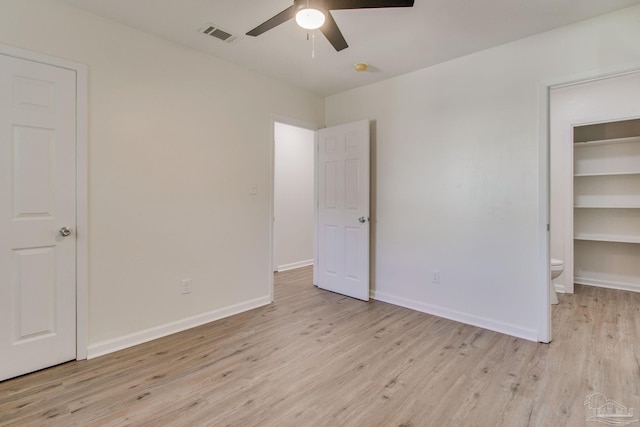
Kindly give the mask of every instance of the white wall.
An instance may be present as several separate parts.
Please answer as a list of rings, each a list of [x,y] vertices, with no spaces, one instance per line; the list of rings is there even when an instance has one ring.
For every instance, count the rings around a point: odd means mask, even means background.
[[[274,126],[274,139],[275,143],[274,158],[274,239],[275,266],[277,271],[281,271],[313,264],[313,242],[314,212],[313,208],[314,192],[314,131],[282,123],[276,122]]]
[[[203,54],[95,16],[52,0],[0,0],[0,42],[89,65],[89,180],[90,274],[89,333],[90,353],[97,354],[126,342],[168,331],[179,323],[266,303],[270,297],[269,223],[270,213],[270,160],[272,115],[280,115],[320,124],[324,122],[323,99]],[[193,280],[193,294],[181,296],[178,283],[185,277]],[[249,185],[256,183],[257,195],[249,195]]]
[[[377,188],[374,224],[376,229],[375,298],[392,302],[534,340],[544,334],[544,321],[540,321],[542,287],[540,255],[546,243],[541,237],[541,197],[539,186],[541,128],[540,87],[547,81],[561,81],[580,73],[624,66],[640,59],[640,6],[635,7],[484,51],[396,78],[329,97],[325,103],[328,126],[363,119],[374,119],[376,131]],[[441,284],[431,284],[432,270],[441,271]]]

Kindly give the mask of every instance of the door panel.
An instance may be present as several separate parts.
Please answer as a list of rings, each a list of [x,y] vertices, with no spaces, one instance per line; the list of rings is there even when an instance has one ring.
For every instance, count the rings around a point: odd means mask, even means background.
[[[40,129],[21,126],[14,126],[13,131],[13,178],[14,218],[38,217],[53,216],[53,196],[52,191],[53,181],[51,164],[53,160],[53,132],[48,129]]]
[[[13,290],[14,326],[14,342],[17,343],[37,337],[56,333],[55,316],[55,247],[44,247],[46,248],[24,249],[14,250],[14,270],[16,275],[15,286]]]
[[[58,232],[62,226],[75,230],[76,194],[76,79],[74,71],[21,59],[0,54],[0,380],[23,374],[74,359],[76,354],[76,327],[75,232],[65,238]]]
[[[364,300],[369,300],[369,125],[368,121],[363,121],[320,130],[318,134],[318,195],[318,249],[317,286],[321,288]]]

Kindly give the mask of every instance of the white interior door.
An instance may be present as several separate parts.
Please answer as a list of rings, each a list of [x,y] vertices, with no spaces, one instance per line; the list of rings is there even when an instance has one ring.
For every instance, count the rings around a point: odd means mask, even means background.
[[[76,76],[74,71],[0,54],[0,380],[9,378],[74,359],[76,355],[76,247],[75,234],[76,212]],[[62,227],[68,227],[70,234],[63,237]]]
[[[334,127],[318,130],[318,188],[317,257],[316,277],[317,287],[367,301],[369,297],[369,227],[370,147],[369,122],[365,120]]]

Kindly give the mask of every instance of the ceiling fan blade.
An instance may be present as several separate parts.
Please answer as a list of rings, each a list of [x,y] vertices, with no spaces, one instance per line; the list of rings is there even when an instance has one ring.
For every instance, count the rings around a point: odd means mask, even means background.
[[[323,34],[333,46],[337,52],[349,47],[345,39],[330,12],[327,14],[325,22],[321,28],[320,26],[320,30]]]
[[[414,3],[414,0],[325,0],[325,7],[329,10],[336,10],[370,8],[382,8],[405,7],[413,7]]]
[[[291,6],[253,29],[246,33],[246,35],[251,36],[258,36],[271,29],[295,17],[295,7]]]

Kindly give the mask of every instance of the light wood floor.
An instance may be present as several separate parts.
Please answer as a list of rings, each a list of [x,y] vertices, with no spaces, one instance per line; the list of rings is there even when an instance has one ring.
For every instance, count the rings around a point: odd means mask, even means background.
[[[335,426],[580,426],[600,424],[586,421],[589,411],[583,404],[588,394],[599,392],[622,404],[640,411],[640,294],[578,286],[576,295],[560,297],[560,304],[553,309],[555,340],[549,345],[534,343],[378,302],[365,303],[313,288],[310,267],[276,275],[275,304],[89,361],[74,362],[0,383],[0,425],[42,426]]]

